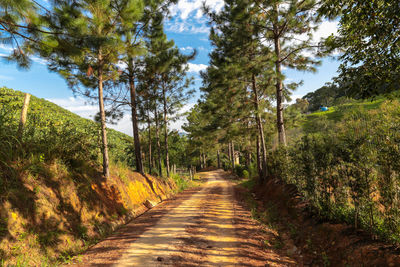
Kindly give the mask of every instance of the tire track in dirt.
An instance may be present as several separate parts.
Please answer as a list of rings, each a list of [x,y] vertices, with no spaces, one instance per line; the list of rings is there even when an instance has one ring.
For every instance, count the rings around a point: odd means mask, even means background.
[[[261,226],[251,219],[250,214],[235,198],[233,183],[223,178],[227,176],[224,171],[201,172],[202,178],[206,178],[208,182],[199,189],[188,194],[183,198],[178,196],[177,200],[154,208],[149,212],[134,220],[118,233],[88,251],[84,256],[84,260],[79,266],[228,266],[295,266],[295,260],[279,255],[276,251],[263,249],[262,242]]]
[[[232,266],[238,263],[237,254],[237,242],[233,220],[233,214],[234,210],[231,197],[232,197],[230,185],[218,175],[210,174],[213,177],[208,185],[207,196],[199,202],[198,214],[194,219],[193,224],[187,226],[185,231],[189,234],[189,237],[184,239],[184,242],[177,247],[178,252],[172,256],[174,266]]]

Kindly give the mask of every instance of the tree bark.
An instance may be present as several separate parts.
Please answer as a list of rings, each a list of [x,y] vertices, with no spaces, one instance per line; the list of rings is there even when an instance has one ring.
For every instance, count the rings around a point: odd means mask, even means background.
[[[220,162],[221,164],[220,159],[220,152],[218,148],[217,153],[217,168],[220,169],[221,167],[221,165]]]
[[[263,176],[262,169],[262,162],[260,150],[260,140],[259,133],[257,133],[257,140],[256,144],[257,148],[256,146],[257,152],[257,169],[259,177],[259,180],[261,180],[262,174]]]
[[[148,140],[149,138],[148,145],[149,152],[148,154],[148,158],[149,172],[151,175],[153,166],[152,163],[153,163],[152,158],[152,146],[151,133],[151,129],[150,112],[150,108],[148,105],[148,115],[147,119],[148,127]]]
[[[250,166],[251,164],[251,154],[249,150],[246,150],[246,163],[245,163],[247,170]]]
[[[277,124],[279,144],[285,146],[286,146],[286,136],[284,124],[283,109],[283,86],[281,66],[281,49],[279,31],[277,24],[278,24],[278,20],[274,26],[274,41],[276,60],[275,64],[276,72],[276,84],[277,116]],[[277,16],[279,16],[278,9],[278,3],[274,6],[277,13]]]
[[[234,144],[232,140],[231,142],[231,163],[232,173],[234,173],[235,167],[235,153]]]
[[[159,176],[162,176],[162,172],[161,155],[161,147],[160,143],[159,128],[159,121],[157,107],[155,107],[155,112],[156,130],[156,137],[158,157],[158,164]]]
[[[133,68],[132,59],[128,61],[130,62],[129,66],[129,83],[130,91],[131,103],[132,123],[133,127],[134,145],[135,152],[136,168],[137,172],[142,173],[144,173],[143,167],[142,156],[140,141],[138,125],[137,116],[137,101],[136,90],[134,80]]]
[[[98,65],[99,63],[98,72],[98,90],[99,104],[100,114],[101,128],[102,142],[103,164],[103,174],[105,178],[109,178],[109,165],[108,144],[107,138],[106,119],[105,110],[104,106],[103,89],[103,68],[102,57],[101,53],[99,53],[98,58]]]
[[[232,161],[231,156],[231,144],[229,141],[228,146],[228,152],[229,164],[230,166]]]
[[[22,140],[24,128],[26,123],[28,109],[31,95],[27,93],[25,95],[23,106],[21,112],[20,121],[18,131],[17,137],[18,135],[19,140]]]
[[[256,114],[256,122],[258,130],[258,151],[260,154],[258,155],[261,160],[261,165],[260,163],[261,170],[260,174],[262,175],[258,178],[260,178],[260,182],[266,179],[267,173],[267,169],[266,165],[267,165],[266,147],[264,133],[263,126],[260,114],[259,102],[258,93],[256,85],[255,75],[253,73],[252,78],[252,86],[254,101],[254,107]]]
[[[167,115],[167,106],[166,91],[164,85],[163,87],[163,99],[164,117],[163,115],[164,123],[164,137],[165,147],[166,165],[167,177],[170,177],[170,170],[169,159],[168,140],[168,134]]]

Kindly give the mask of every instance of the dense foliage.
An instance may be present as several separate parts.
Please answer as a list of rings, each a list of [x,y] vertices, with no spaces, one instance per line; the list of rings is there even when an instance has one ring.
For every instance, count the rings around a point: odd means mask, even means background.
[[[400,72],[399,66],[400,50],[399,33],[400,35],[400,6],[398,1],[394,0],[372,0],[368,1],[360,0],[324,0],[320,9],[321,15],[324,15],[332,19],[337,18],[340,24],[338,33],[338,36],[332,36],[326,41],[331,49],[339,49],[341,52],[339,56],[342,63],[340,69],[340,78],[349,95],[355,96],[368,97],[394,91],[400,89],[398,81]]]
[[[398,2],[394,1],[329,0],[325,1],[262,1],[228,0],[220,12],[212,12],[206,8],[211,26],[210,39],[214,49],[210,54],[210,65],[203,74],[202,98],[191,111],[184,129],[188,132],[190,154],[198,159],[197,165],[201,167],[212,164],[224,167],[241,176],[249,176],[262,184],[268,179],[277,178],[296,185],[303,196],[320,215],[339,221],[346,221],[388,240],[399,243],[400,224],[398,195],[400,191],[398,162],[399,156],[399,105],[397,101],[390,102],[386,99],[395,99],[398,88],[399,30]],[[320,57],[337,50],[341,53],[338,57],[342,64],[339,70],[339,76],[290,105],[284,105],[285,100],[290,100],[290,92],[300,84],[287,82],[282,66],[299,70],[314,71]],[[338,36],[331,36],[316,43],[312,36],[321,19],[339,19]],[[329,111],[317,112],[321,106],[329,106]],[[363,100],[371,96],[375,99]]]
[[[306,135],[286,150],[278,150],[270,152],[269,168],[271,176],[282,178],[287,182],[295,184],[305,197],[320,213],[334,220],[344,220],[355,225],[368,230],[372,233],[396,242],[400,242],[400,200],[398,196],[400,189],[400,170],[399,166],[400,152],[399,146],[400,136],[400,105],[398,101],[387,102],[382,106],[382,110],[376,110],[366,111],[362,108],[354,109],[346,114],[342,121],[337,123],[329,129]]]
[[[99,163],[100,157],[99,143],[100,141],[98,135],[99,125],[92,121],[82,118],[77,115],[62,108],[48,101],[32,96],[28,112],[28,116],[23,136],[21,140],[17,138],[19,119],[23,102],[24,94],[21,92],[6,88],[0,88],[0,100],[2,104],[0,107],[0,146],[7,149],[1,149],[0,160],[3,167],[9,162],[17,159],[22,160],[37,157],[44,161],[61,160],[68,164],[77,164],[80,162],[91,162],[95,164]],[[128,147],[132,145],[132,138],[124,134],[110,129],[109,132],[111,160],[115,162],[126,162],[128,157],[125,152]]]

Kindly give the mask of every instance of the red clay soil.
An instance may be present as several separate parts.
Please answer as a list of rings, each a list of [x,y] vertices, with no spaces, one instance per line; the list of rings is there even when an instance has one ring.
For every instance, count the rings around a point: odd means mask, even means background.
[[[206,176],[208,182],[200,188],[187,191],[179,195],[174,199],[165,201],[123,227],[115,234],[90,249],[74,262],[78,266],[129,266],[250,266],[299,266],[297,261],[283,253],[282,249],[265,246],[265,241],[273,235],[267,228],[251,218],[251,214],[233,188],[234,184],[227,179],[226,173],[219,171],[200,174]],[[148,245],[149,237],[157,239],[153,247]],[[170,233],[170,237],[163,239],[166,228]],[[143,255],[146,259],[137,260],[144,257],[140,254],[140,250],[149,252]],[[145,265],[137,263],[146,261]],[[177,225],[180,221],[182,221],[182,226]],[[156,234],[161,232],[161,236]],[[164,242],[167,246],[163,247]]]
[[[185,200],[191,197],[193,193],[197,192],[200,188],[193,188],[195,189],[190,189],[170,199],[164,201],[157,206],[157,207],[150,210],[133,220],[133,223],[130,223],[122,227],[111,236],[92,247],[82,255],[75,258],[73,265],[80,266],[112,266],[119,260],[130,246],[130,244],[136,240],[144,232],[154,227],[160,219],[172,209],[180,205]]]
[[[173,199],[165,201],[118,230],[115,234],[90,249],[74,263],[80,266],[250,266],[400,266],[400,256],[394,247],[372,240],[365,234],[356,232],[349,226],[342,224],[321,223],[307,211],[306,203],[301,202],[294,187],[284,185],[276,181],[269,181],[266,186],[259,188],[253,195],[257,200],[258,214],[275,215],[275,221],[270,224],[262,224],[251,218],[256,213],[249,210],[248,199],[251,194],[245,189],[229,181],[232,177],[221,171],[213,171],[200,174],[208,180],[202,188],[188,190]]]
[[[254,193],[260,210],[264,210],[268,207],[274,206],[279,212],[279,216],[278,231],[281,238],[286,239],[283,243],[293,243],[292,252],[289,245],[288,250],[298,262],[300,266],[400,266],[400,250],[395,246],[372,240],[371,236],[364,232],[360,231],[356,231],[353,227],[346,224],[323,222],[318,217],[310,212],[308,203],[303,202],[296,189],[293,185],[286,185],[278,180],[269,180],[265,186],[257,188]]]

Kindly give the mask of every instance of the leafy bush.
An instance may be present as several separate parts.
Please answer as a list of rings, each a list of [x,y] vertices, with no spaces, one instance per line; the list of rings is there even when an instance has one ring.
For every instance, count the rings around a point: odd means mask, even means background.
[[[301,140],[285,149],[279,149],[270,153],[268,163],[268,169],[271,176],[279,177],[289,183],[294,183],[302,193],[322,215],[337,220],[346,221],[353,224],[358,228],[362,228],[396,243],[400,243],[400,200],[398,196],[400,192],[400,104],[396,100],[382,105],[382,109],[378,111],[374,110],[366,111],[361,108],[348,113],[341,122],[336,123],[331,129],[307,134]]]
[[[245,166],[243,165],[238,164],[236,165],[235,166],[235,171],[236,175],[240,176],[238,177],[243,177],[243,171],[245,170]]]
[[[175,182],[177,186],[178,190],[178,192],[181,192],[188,187],[189,183],[187,179],[184,179],[186,178],[177,174],[171,174],[171,177]]]

